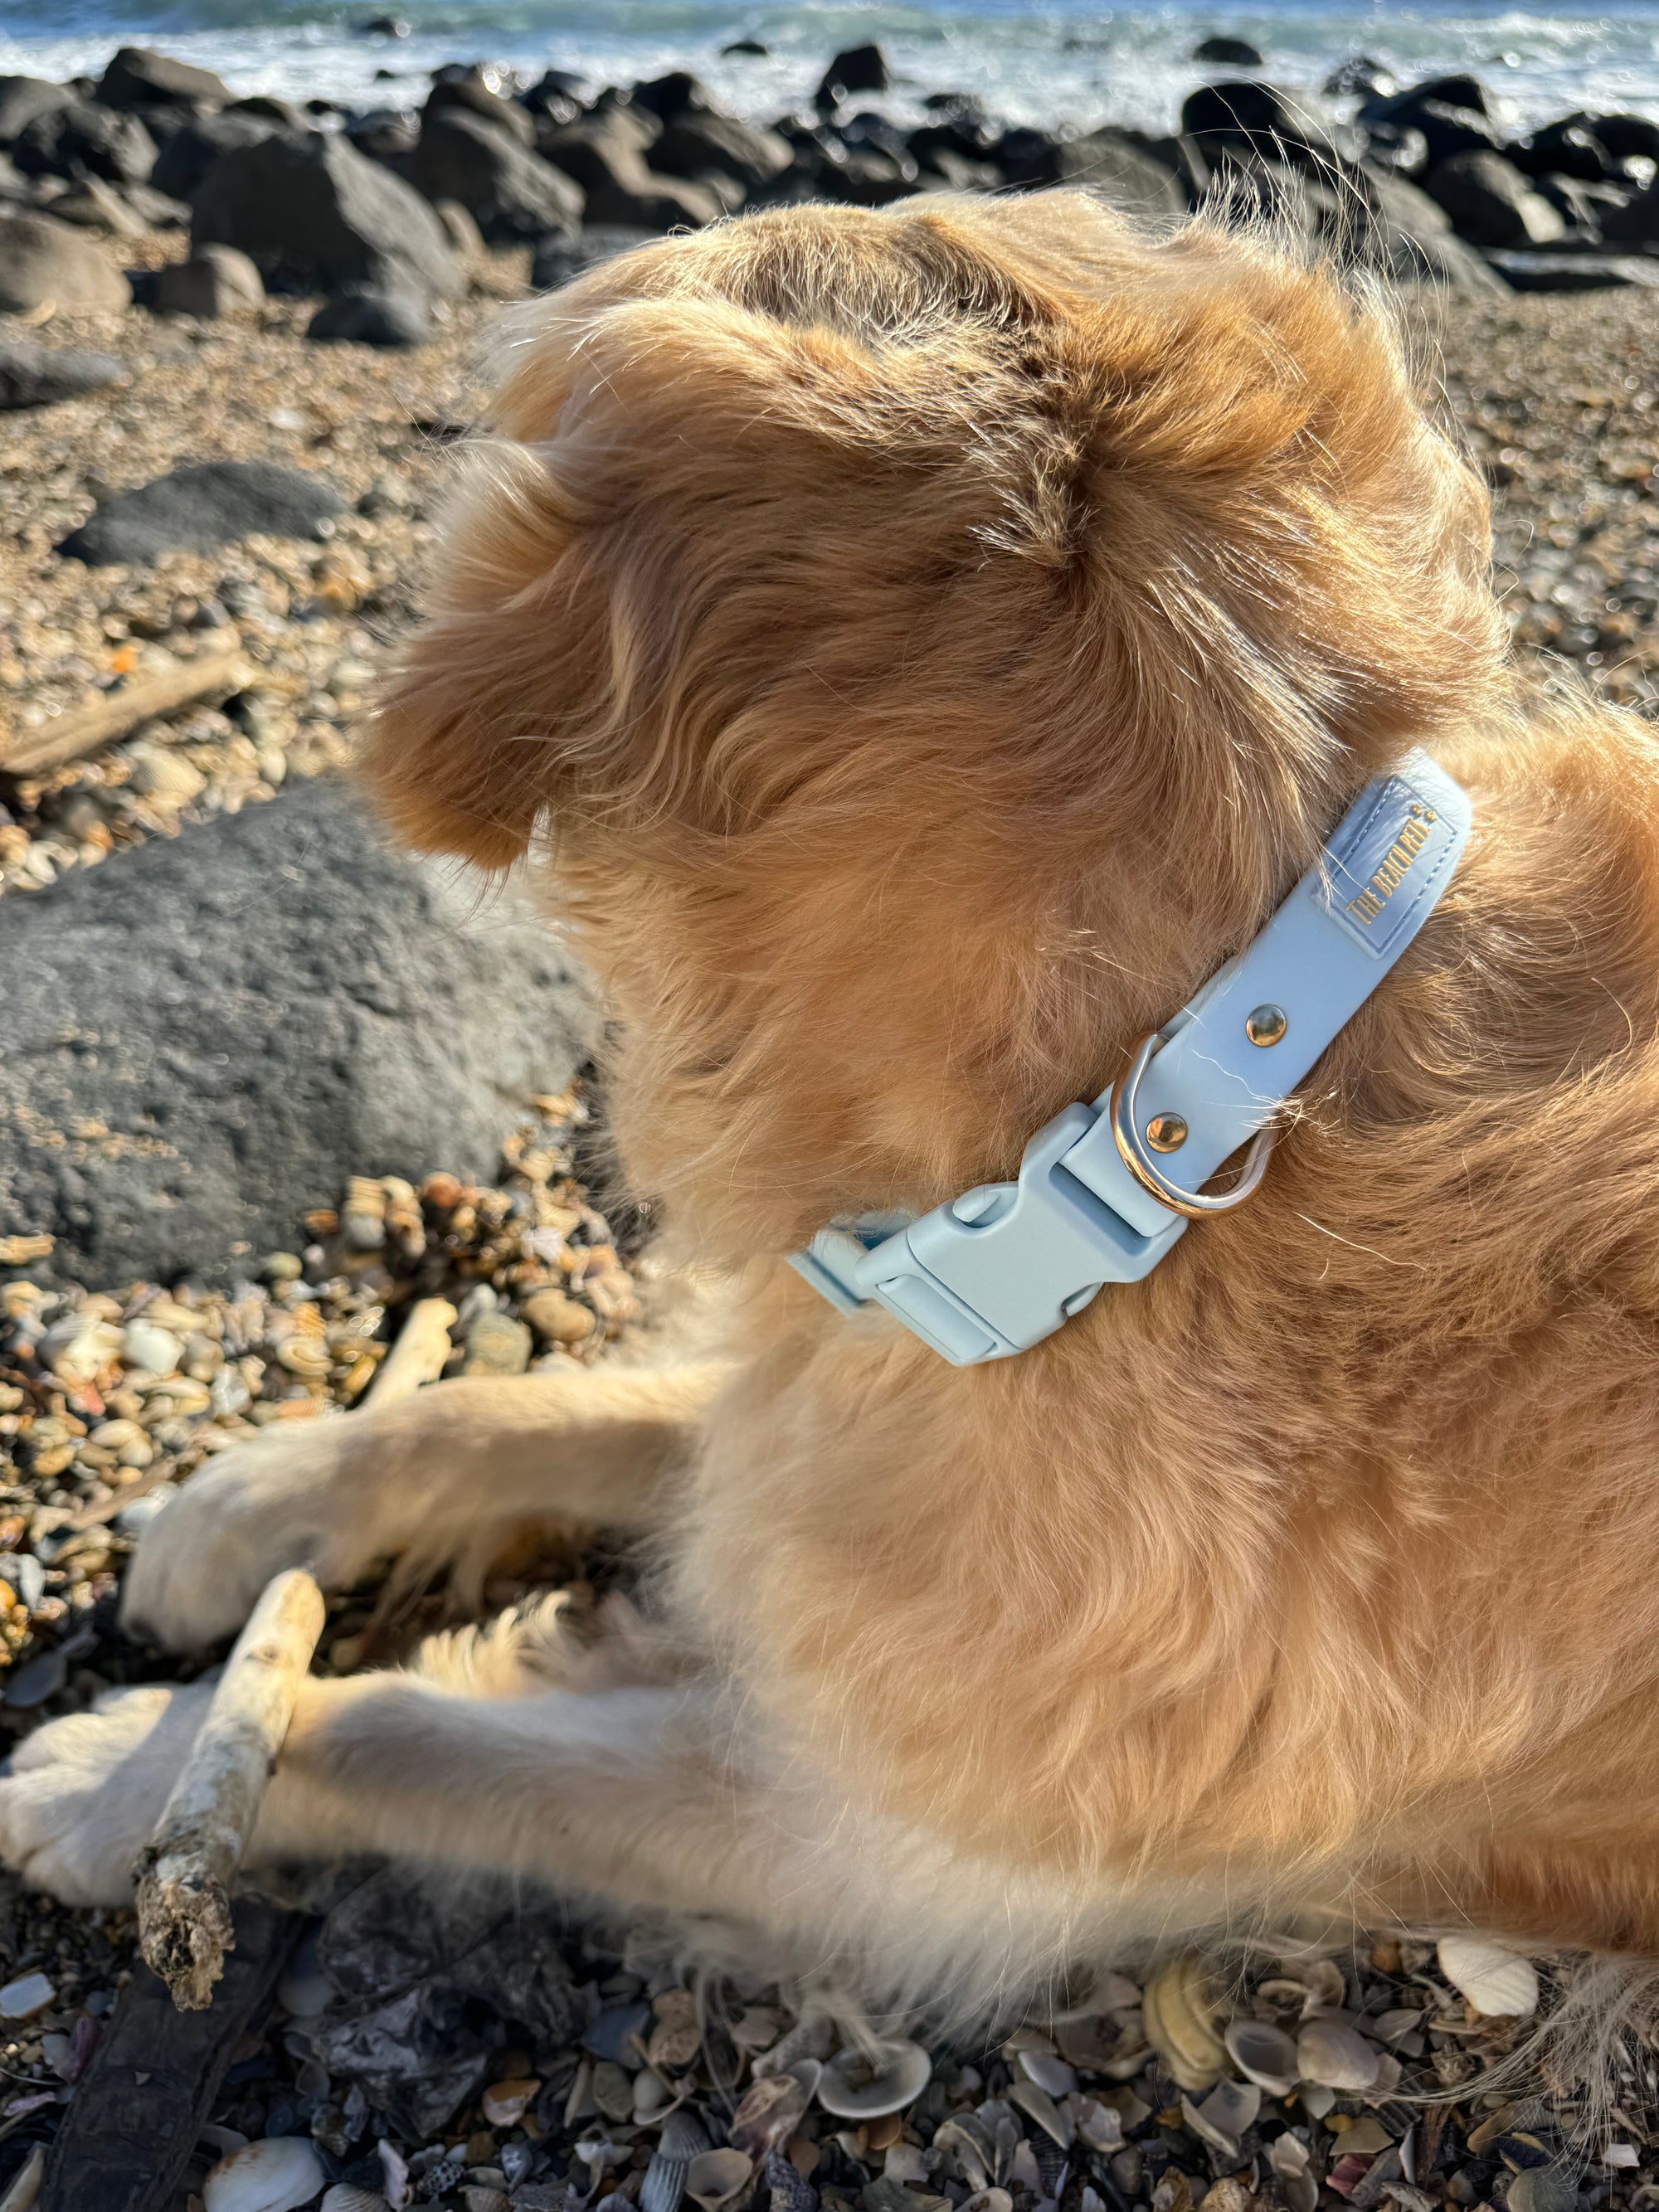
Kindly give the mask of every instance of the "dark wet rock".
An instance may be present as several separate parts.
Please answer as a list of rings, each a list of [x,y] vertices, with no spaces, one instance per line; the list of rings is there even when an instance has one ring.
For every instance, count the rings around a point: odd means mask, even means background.
[[[448,867],[396,854],[379,835],[362,793],[343,781],[297,781],[275,799],[136,848],[116,867],[68,876],[47,892],[0,902],[0,974],[5,976],[7,1050],[0,1055],[0,1236],[30,1229],[58,1237],[54,1263],[68,1276],[99,1281],[246,1272],[234,1249],[286,1248],[302,1211],[337,1192],[349,1172],[484,1176],[533,1095],[560,1091],[592,1048],[598,1026],[587,993],[526,900],[480,900]],[[95,1117],[112,1133],[106,1145],[67,1135]],[[61,1146],[33,1140],[44,1126],[67,1133]],[[535,1979],[535,1953],[507,1971]]]
[[[19,169],[30,175],[56,175],[69,178],[94,175],[112,182],[146,181],[155,170],[158,151],[155,141],[139,118],[88,102],[81,101],[37,115],[19,134],[12,147],[12,157]]]
[[[408,20],[389,14],[381,14],[368,18],[357,27],[360,34],[404,40],[410,35],[411,27]]]
[[[232,100],[222,112],[230,115],[247,115],[264,119],[281,128],[297,131],[310,127],[305,110],[294,101],[272,94],[256,94]]]
[[[196,196],[192,235],[195,244],[227,243],[249,253],[266,274],[328,291],[355,281],[453,298],[464,288],[465,274],[430,204],[410,185],[361,154],[340,134],[276,132],[258,143],[228,152],[218,161]]]
[[[629,96],[631,106],[654,116],[665,125],[684,116],[721,113],[719,101],[701,80],[690,72],[675,70],[658,78],[635,83]]]
[[[1425,166],[1433,166],[1460,153],[1500,149],[1500,137],[1490,118],[1486,90],[1473,76],[1459,74],[1429,80],[1397,93],[1369,98],[1359,106],[1358,121],[1369,132],[1375,125],[1421,132],[1426,146]]]
[[[662,231],[683,223],[698,227],[717,219],[723,210],[719,199],[699,183],[659,174],[648,166],[647,155],[662,132],[659,121],[647,112],[619,104],[597,111],[579,123],[538,134],[540,154],[581,187],[587,222]]]
[[[764,58],[769,55],[771,49],[763,42],[754,39],[744,38],[726,42],[720,50],[722,57],[744,57]]]
[[[1486,151],[1461,154],[1429,169],[1424,188],[1448,216],[1460,235],[1482,247],[1523,248],[1557,242],[1565,234],[1565,224],[1560,213],[1533,189],[1521,172],[1498,155]]]
[[[262,461],[217,461],[187,465],[100,505],[87,522],[59,544],[59,554],[94,565],[142,563],[172,550],[204,550],[258,533],[316,540],[328,536],[346,503],[323,476]]]
[[[1622,113],[1610,113],[1577,118],[1591,127],[1597,140],[1620,163],[1634,159],[1647,159],[1659,162],[1659,123],[1648,117]]]
[[[1591,182],[1559,174],[1547,174],[1534,179],[1534,188],[1565,218],[1571,239],[1595,245],[1603,239],[1602,225],[1608,216],[1628,209],[1635,196],[1632,187],[1608,182]]]
[[[1464,297],[1494,296],[1507,289],[1480,254],[1455,234],[1444,210],[1421,189],[1399,176],[1367,171],[1359,179],[1366,210],[1352,247],[1356,258],[1400,284],[1428,284],[1447,293]]]
[[[1383,122],[1365,125],[1365,161],[1368,166],[1415,179],[1422,178],[1429,165],[1428,143],[1421,131]]]
[[[1659,245],[1659,176],[1652,183],[1634,195],[1623,208],[1607,208],[1601,216],[1601,239],[1609,245]]]
[[[1327,79],[1322,89],[1328,97],[1386,98],[1398,90],[1397,82],[1385,66],[1367,55],[1351,58],[1339,65]]]
[[[465,112],[477,116],[513,138],[522,147],[530,148],[535,142],[534,118],[526,107],[503,96],[485,82],[483,72],[476,70],[459,78],[447,78],[434,85],[422,113],[427,123],[447,110]]]
[[[77,95],[66,86],[29,76],[0,76],[0,146],[9,146],[33,120],[76,104]]]
[[[1206,37],[1194,49],[1192,58],[1198,64],[1255,69],[1262,67],[1264,57],[1252,43],[1241,38],[1221,34]]]
[[[0,216],[0,312],[25,313],[52,302],[60,310],[120,311],[131,303],[131,289],[125,277],[100,246],[76,230],[46,216],[21,213]]]
[[[1005,133],[995,156],[1009,183],[1025,188],[1085,184],[1123,213],[1147,216],[1179,215],[1186,210],[1186,196],[1174,171],[1150,155],[1124,131],[1108,127],[1073,138],[1062,138],[1048,133],[1023,128]]]
[[[1659,285],[1659,261],[1642,255],[1618,255],[1590,252],[1550,253],[1522,250],[1492,250],[1486,258],[1511,289],[1521,292],[1576,293],[1614,289],[1650,289]]]
[[[711,170],[729,176],[750,191],[763,188],[792,165],[793,149],[777,133],[758,128],[719,112],[686,111],[666,122],[662,134],[649,151],[652,171],[695,180]]]
[[[186,261],[165,267],[156,273],[152,303],[159,310],[213,319],[259,305],[264,299],[264,289],[258,268],[246,255],[223,245],[205,245]]]
[[[556,234],[538,243],[532,261],[530,282],[536,290],[555,289],[622,252],[653,241],[659,234],[650,229],[621,226],[590,226],[574,238]]]
[[[1225,150],[1253,154],[1267,160],[1286,160],[1299,165],[1335,166],[1341,151],[1330,121],[1310,100],[1253,80],[1231,80],[1196,88],[1183,103],[1181,131],[1194,139],[1208,159]]]
[[[181,106],[195,113],[223,106],[234,97],[229,88],[212,72],[146,48],[123,47],[112,58],[97,88],[96,98],[103,106],[121,110],[153,105]]]
[[[224,153],[264,141],[281,127],[264,116],[236,109],[187,122],[160,150],[149,182],[157,190],[184,202],[191,199]]]
[[[50,404],[108,387],[125,375],[125,362],[113,356],[79,348],[51,349],[30,339],[0,337],[0,410],[14,410]]]
[[[431,336],[431,319],[428,303],[418,295],[387,291],[365,286],[343,288],[326,300],[307,326],[306,336],[313,340],[352,342],[383,348],[410,348],[424,343]]]
[[[344,127],[350,143],[367,158],[380,162],[403,175],[419,141],[419,129],[404,112],[385,107],[353,116]]]
[[[407,179],[428,201],[456,201],[470,213],[485,240],[497,244],[536,238],[562,229],[574,231],[583,217],[583,191],[561,170],[531,150],[522,141],[467,107],[428,108],[419,141],[407,165]]]
[[[1588,118],[1566,118],[1540,129],[1525,138],[1505,147],[1505,157],[1524,174],[1536,180],[1553,174],[1590,184],[1614,179],[1622,173],[1620,164],[1596,136]]]
[[[832,110],[854,94],[887,91],[891,80],[884,55],[878,44],[868,43],[845,50],[836,55],[826,70],[814,94],[814,104],[822,110]]]
[[[148,228],[157,229],[188,228],[191,211],[187,203],[155,187],[153,183],[131,183],[121,188],[121,197]]]

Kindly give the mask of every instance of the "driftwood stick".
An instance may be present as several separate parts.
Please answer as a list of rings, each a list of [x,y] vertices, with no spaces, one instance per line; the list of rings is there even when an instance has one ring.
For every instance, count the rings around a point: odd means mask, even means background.
[[[449,1332],[457,1317],[457,1309],[442,1297],[421,1300],[413,1306],[396,1340],[364,1394],[364,1403],[378,1409],[410,1395],[440,1376],[453,1347]]]
[[[148,1964],[167,1984],[179,2009],[207,2007],[234,1936],[229,1899],[234,1878],[247,1847],[275,1760],[325,1621],[325,1604],[316,1582],[301,1569],[275,1577],[263,1594],[231,1652],[200,1731],[140,1862],[137,1902],[142,1951]]]
[[[238,645],[177,665],[111,692],[90,707],[59,717],[37,731],[22,733],[0,729],[0,771],[15,776],[32,774],[59,765],[127,734],[144,720],[174,712],[214,695],[226,696],[252,684],[258,673]]]

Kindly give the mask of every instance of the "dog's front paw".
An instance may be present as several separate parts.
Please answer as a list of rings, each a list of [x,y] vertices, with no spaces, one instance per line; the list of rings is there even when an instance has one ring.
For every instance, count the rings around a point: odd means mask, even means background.
[[[356,1569],[340,1553],[338,1522],[349,1501],[331,1494],[341,1458],[339,1433],[360,1416],[276,1426],[257,1439],[229,1449],[197,1472],[177,1497],[146,1525],[127,1577],[121,1619],[128,1632],[179,1650],[201,1649],[241,1626],[269,1579],[286,1568],[304,1565],[325,1578]]]
[[[12,1756],[9,1772],[0,1778],[0,1859],[30,1884],[75,1905],[118,1905],[131,1900],[135,1861],[149,1838],[208,1709],[211,1684],[179,1687],[153,1686],[108,1692],[94,1710],[46,1723],[24,1740]]]

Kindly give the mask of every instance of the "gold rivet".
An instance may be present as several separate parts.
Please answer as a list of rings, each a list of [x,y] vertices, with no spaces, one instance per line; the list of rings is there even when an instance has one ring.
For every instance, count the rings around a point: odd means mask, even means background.
[[[1282,1007],[1269,1004],[1258,1006],[1247,1017],[1245,1026],[1247,1036],[1254,1045],[1262,1048],[1275,1046],[1285,1035],[1288,1025],[1287,1018]]]
[[[1158,1114],[1148,1122],[1146,1138],[1153,1150],[1164,1153],[1173,1152],[1183,1145],[1188,1134],[1188,1126],[1182,1116],[1173,1114]]]

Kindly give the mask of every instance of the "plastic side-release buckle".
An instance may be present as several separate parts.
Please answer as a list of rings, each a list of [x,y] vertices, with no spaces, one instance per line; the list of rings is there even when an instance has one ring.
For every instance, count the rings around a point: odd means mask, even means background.
[[[1066,1168],[1065,1155],[1096,1125],[1097,1109],[1079,1103],[1067,1107],[1025,1146],[1018,1182],[980,1187],[923,1216],[860,1256],[852,1271],[852,1285],[865,1298],[877,1300],[954,1364],[971,1364],[1021,1352],[1056,1331],[1106,1284],[1138,1281],[1155,1267],[1187,1226],[1178,1215],[1152,1236],[1139,1233]]]

